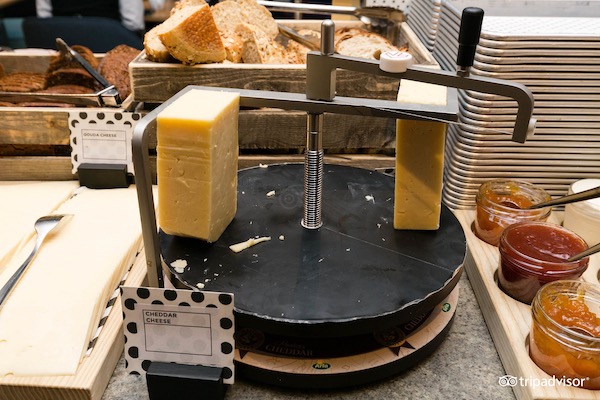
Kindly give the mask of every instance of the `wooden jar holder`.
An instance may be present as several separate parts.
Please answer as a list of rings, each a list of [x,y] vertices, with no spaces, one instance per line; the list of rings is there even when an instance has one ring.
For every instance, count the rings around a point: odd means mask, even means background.
[[[467,240],[468,249],[465,268],[495,345],[508,376],[516,377],[519,381],[512,387],[517,399],[578,399],[600,399],[600,391],[563,386],[536,386],[532,383],[552,378],[537,366],[529,356],[528,348],[529,334],[532,322],[531,307],[511,298],[499,288],[495,277],[499,259],[499,253],[497,247],[488,244],[476,237],[471,227],[476,215],[475,210],[455,210],[455,214],[463,227]],[[590,265],[581,279],[587,282],[599,283],[598,275],[600,268],[600,253],[590,257]],[[549,222],[560,223],[561,213],[553,212]]]

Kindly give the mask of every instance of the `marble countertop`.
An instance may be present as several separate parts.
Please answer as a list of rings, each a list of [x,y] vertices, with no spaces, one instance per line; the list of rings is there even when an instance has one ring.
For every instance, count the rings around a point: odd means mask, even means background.
[[[473,291],[464,272],[460,281],[460,293],[455,319],[448,336],[437,350],[430,356],[412,368],[398,375],[383,381],[354,388],[330,390],[296,390],[274,387],[239,379],[227,391],[225,399],[290,400],[315,398],[332,400],[359,399],[472,399],[515,400],[512,388],[498,385],[499,379],[505,372],[484,320]],[[101,400],[149,400],[145,378],[127,374],[124,370],[124,359],[121,358]]]

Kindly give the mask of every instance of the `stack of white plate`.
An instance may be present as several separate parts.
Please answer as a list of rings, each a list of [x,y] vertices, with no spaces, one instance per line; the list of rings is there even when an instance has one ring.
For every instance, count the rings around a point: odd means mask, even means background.
[[[407,23],[430,52],[434,49],[436,34],[438,27],[438,22],[441,5],[441,0],[412,0],[408,9],[407,16]]]
[[[499,96],[469,91],[459,91],[459,124],[450,126],[447,135],[444,202],[452,208],[472,208],[479,184],[491,179],[506,178],[525,180],[541,186],[552,195],[566,194],[569,184],[581,178],[600,178],[600,17],[600,1],[576,2],[562,1],[552,10],[554,3],[546,1],[524,1],[520,11],[535,16],[504,16],[507,11],[515,12],[521,2],[512,0],[510,10],[503,10],[499,1],[489,1],[491,12],[480,1],[475,5],[484,9],[485,13],[480,40],[471,74],[509,80],[524,84],[533,92],[535,100],[534,117],[538,121],[534,135],[524,145],[510,141],[517,110],[516,102]],[[433,54],[444,70],[454,70],[458,45],[457,41],[463,1],[443,0]],[[588,17],[571,17],[575,13]],[[553,11],[562,16],[551,17]]]

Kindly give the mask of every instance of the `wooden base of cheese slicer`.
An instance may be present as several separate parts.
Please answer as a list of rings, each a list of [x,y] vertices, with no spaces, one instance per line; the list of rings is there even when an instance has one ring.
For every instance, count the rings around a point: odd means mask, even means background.
[[[449,330],[458,295],[457,285],[466,251],[466,240],[460,224],[448,209],[443,208],[440,229],[435,231],[400,231],[393,228],[394,177],[360,168],[325,164],[323,170],[323,225],[316,229],[306,229],[300,225],[303,215],[303,164],[282,164],[241,170],[238,175],[238,210],[235,218],[217,242],[211,243],[159,233],[163,268],[167,269],[176,286],[235,294],[236,358],[240,376],[285,387],[342,387],[372,381],[396,374],[420,361],[440,344]],[[236,254],[228,246],[256,237],[271,237]],[[170,264],[183,258],[188,266],[178,272]],[[353,373],[344,370],[349,364]]]

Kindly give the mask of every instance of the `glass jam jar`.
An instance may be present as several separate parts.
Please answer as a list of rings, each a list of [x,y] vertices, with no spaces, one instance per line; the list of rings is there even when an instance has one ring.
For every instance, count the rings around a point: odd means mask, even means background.
[[[551,200],[551,196],[543,189],[527,182],[521,181],[499,179],[486,182],[481,185],[476,196],[476,205],[477,211],[474,226],[475,234],[484,241],[492,245],[497,246],[501,235],[506,227],[519,221],[546,221],[551,212],[551,207],[529,210],[523,208],[546,201]]]
[[[544,286],[536,295],[532,304],[532,325],[530,333],[529,348],[530,357],[542,370],[558,379],[569,378],[572,385],[589,389],[600,390],[600,319],[598,315],[600,311],[600,286],[580,281],[555,281]]]
[[[565,209],[563,226],[567,227],[578,234],[590,245],[600,243],[600,198],[597,198],[573,203],[565,205]],[[600,186],[600,179],[583,179],[573,183],[569,189],[568,194],[578,193],[586,190],[595,188]]]
[[[587,249],[588,245],[583,239],[573,232],[559,225],[543,222],[521,222],[508,226],[501,236],[499,244],[499,253],[498,284],[503,291],[512,297],[529,305],[539,289],[545,284],[552,281],[568,279],[572,280],[577,279],[585,272],[589,263],[589,257],[577,261],[567,262],[568,258]]]

